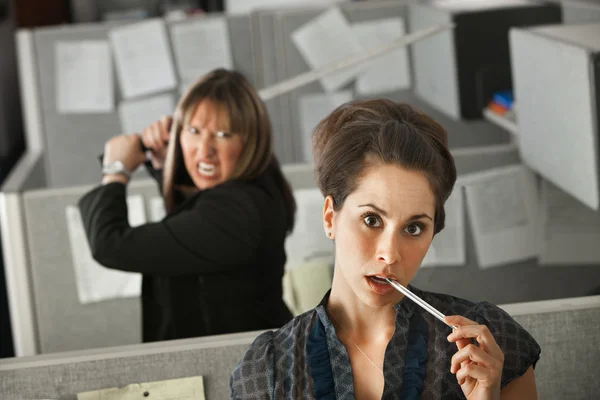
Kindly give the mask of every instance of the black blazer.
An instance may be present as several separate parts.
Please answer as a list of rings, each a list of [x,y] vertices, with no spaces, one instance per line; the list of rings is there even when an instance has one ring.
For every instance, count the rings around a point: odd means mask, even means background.
[[[273,166],[253,182],[230,181],[198,193],[184,202],[160,222],[147,224],[133,228],[127,223],[126,186],[120,183],[113,183],[96,187],[79,200],[79,204],[84,226],[94,259],[108,268],[143,273],[142,294],[143,338],[144,342],[276,328],[282,326],[293,318],[282,299],[282,278],[286,259],[284,243],[288,228],[288,219],[284,197],[273,179]]]

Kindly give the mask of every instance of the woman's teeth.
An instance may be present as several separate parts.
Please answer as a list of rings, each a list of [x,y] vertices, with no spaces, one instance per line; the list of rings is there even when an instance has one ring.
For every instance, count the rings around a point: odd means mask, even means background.
[[[369,278],[374,281],[380,284],[389,284],[386,280],[386,278],[375,276],[370,276]]]
[[[198,165],[198,171],[201,175],[208,176],[213,176],[216,172],[216,166],[212,164],[209,164],[201,162]]]

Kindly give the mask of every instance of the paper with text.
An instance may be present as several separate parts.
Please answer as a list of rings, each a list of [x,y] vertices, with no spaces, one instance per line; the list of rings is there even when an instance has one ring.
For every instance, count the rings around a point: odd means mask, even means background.
[[[285,244],[287,259],[286,269],[291,269],[300,264],[316,259],[320,259],[324,258],[333,259],[334,250],[333,241],[326,236],[323,226],[323,207],[324,199],[319,190],[315,189],[300,189],[294,191],[294,195],[297,205],[297,210],[295,226],[293,232],[287,238]]]
[[[291,36],[293,42],[310,68],[315,69],[338,60],[359,54],[362,48],[351,27],[339,8],[333,7],[302,26],[293,32]],[[329,92],[336,91],[351,82],[364,68],[364,63],[359,66],[350,67],[342,71],[323,77],[320,81],[324,89]]]
[[[600,213],[593,210],[559,188],[546,180],[542,180],[541,189],[540,225],[541,229],[540,240],[540,265],[554,265],[559,264],[564,266],[573,265],[598,265],[600,261]]]
[[[304,161],[309,164],[312,160],[312,151],[311,144],[313,131],[320,121],[330,114],[336,108],[342,104],[353,99],[353,95],[351,91],[341,91],[332,93],[315,93],[302,96],[299,100],[299,107],[300,123],[302,134],[302,148]]]
[[[110,30],[108,34],[112,45],[119,84],[124,98],[128,99],[174,89],[177,83],[176,77],[165,25],[162,20],[148,20],[148,21],[132,24]]]
[[[158,222],[162,220],[166,215],[163,198],[160,196],[155,196],[150,199],[149,210],[149,218],[151,222]]]
[[[109,269],[99,264],[93,259],[84,229],[78,206],[71,205],[66,208],[67,226],[76,280],[77,292],[80,303],[85,304],[120,298],[136,297],[140,295],[141,289],[141,274]],[[128,215],[129,223],[133,227],[146,223],[146,216],[143,197],[139,195],[132,195],[127,198]]]
[[[129,385],[121,388],[112,388],[96,391],[78,393],[77,400],[141,400],[145,399],[164,400],[205,400],[205,395],[202,375],[197,377],[193,377]]]
[[[432,243],[421,265],[425,267],[466,265],[466,241],[465,243],[464,205],[462,187],[457,185],[448,199],[445,204],[445,210],[446,216],[444,229],[434,236]]]
[[[173,115],[175,106],[173,95],[169,94],[160,95],[136,100],[124,101],[119,104],[119,115],[122,132],[127,134],[140,133],[151,124],[166,115]]]
[[[57,111],[62,114],[73,113],[108,113],[114,111],[114,86],[111,57],[108,42],[100,40],[83,40],[85,41],[57,42],[55,46],[56,94]]]
[[[175,57],[180,79],[187,82],[192,82],[197,80],[202,76],[216,68],[233,69],[233,64],[228,26],[225,17],[209,17],[176,24],[171,27],[171,35]]]
[[[409,89],[411,85],[411,80],[409,67],[408,48],[401,47],[375,59],[358,75],[355,86],[357,94],[366,95],[371,95],[399,90]],[[377,47],[398,39],[405,35],[405,26],[403,18],[383,19],[352,24],[352,29],[361,46],[365,49]]]
[[[538,197],[536,179],[532,171],[522,165],[513,166],[489,170],[484,172],[465,175],[459,177],[457,183],[465,185],[466,203],[480,268],[488,268],[539,256],[536,236],[538,229],[538,221],[536,208],[538,203]]]

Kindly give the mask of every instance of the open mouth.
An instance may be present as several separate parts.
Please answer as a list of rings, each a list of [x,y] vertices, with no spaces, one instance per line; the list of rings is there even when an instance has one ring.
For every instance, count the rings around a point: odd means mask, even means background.
[[[198,165],[198,172],[202,175],[207,177],[211,177],[215,175],[216,173],[216,167],[214,164],[210,164],[202,162],[201,161]]]

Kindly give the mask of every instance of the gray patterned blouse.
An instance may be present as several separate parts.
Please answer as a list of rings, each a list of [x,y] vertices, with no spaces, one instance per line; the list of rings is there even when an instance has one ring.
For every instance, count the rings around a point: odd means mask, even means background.
[[[335,399],[354,399],[354,391],[351,364],[345,348],[338,338],[325,308],[329,294],[328,292],[319,306],[295,318],[279,330],[266,332],[260,335],[254,342],[234,371],[231,378],[231,399],[315,399],[315,385],[307,357],[307,342],[317,322],[323,324],[333,379]],[[407,297],[394,306],[396,313],[395,331],[386,349],[384,361],[384,373],[385,383],[382,399],[400,399],[410,323],[416,317],[426,322],[428,331],[426,370],[423,389],[420,395],[421,399],[465,399],[455,376],[449,372],[451,358],[457,350],[455,344],[448,342],[446,338],[451,331],[448,327],[423,310]],[[446,315],[461,315],[479,323],[487,325],[505,356],[501,385],[503,387],[515,378],[522,375],[539,360],[541,349],[532,336],[505,312],[496,306],[486,302],[474,303],[448,295],[426,292],[410,287],[413,292]]]

